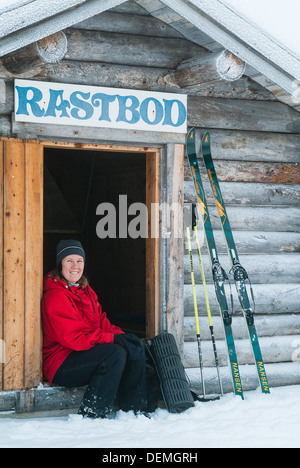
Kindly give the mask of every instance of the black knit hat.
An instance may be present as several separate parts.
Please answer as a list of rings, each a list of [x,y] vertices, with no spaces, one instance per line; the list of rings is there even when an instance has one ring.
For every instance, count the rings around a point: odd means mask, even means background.
[[[70,239],[68,240],[62,240],[58,243],[56,251],[56,266],[58,266],[66,256],[74,254],[82,256],[85,261],[85,252],[80,242],[75,240]]]

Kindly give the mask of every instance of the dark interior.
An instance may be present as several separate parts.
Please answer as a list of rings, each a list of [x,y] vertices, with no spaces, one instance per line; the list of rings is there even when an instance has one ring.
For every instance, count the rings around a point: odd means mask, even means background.
[[[98,293],[99,300],[112,323],[118,325],[125,331],[134,332],[141,337],[145,336],[145,265],[146,243],[144,238],[119,238],[119,195],[127,195],[127,205],[137,202],[146,204],[146,154],[121,153],[52,148],[46,148],[44,155],[44,275],[55,267],[56,245],[60,239],[76,239],[82,242],[86,252],[86,268],[85,272],[91,286]],[[96,232],[97,223],[104,217],[96,214],[97,206],[102,203],[111,203],[116,209],[116,228],[117,238],[100,239]],[[128,223],[136,216],[128,216]]]

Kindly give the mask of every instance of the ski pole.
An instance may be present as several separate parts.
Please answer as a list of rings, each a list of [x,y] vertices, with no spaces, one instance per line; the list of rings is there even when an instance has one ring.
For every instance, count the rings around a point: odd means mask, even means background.
[[[188,225],[186,229],[187,232],[188,246],[190,262],[191,280],[192,280],[193,294],[194,306],[196,325],[196,329],[198,348],[199,357],[200,365],[200,369],[202,388],[203,397],[205,398],[206,397],[205,386],[203,375],[203,361],[201,344],[200,331],[198,311],[195,283],[193,264],[192,251],[191,243],[190,228]]]
[[[213,325],[208,295],[206,282],[203,264],[201,251],[198,234],[196,222],[196,205],[193,204],[193,231],[194,231],[197,248],[200,266],[201,277],[202,281],[205,299],[206,307],[211,335],[216,365],[219,383],[221,393],[222,397],[224,395],[223,390],[222,381],[220,375],[218,356],[217,351]]]
[[[223,274],[225,273],[220,264],[214,237],[214,232],[211,223],[209,209],[207,205],[206,197],[201,176],[196,152],[195,137],[195,128],[192,128],[187,136],[186,145],[186,151],[196,192],[196,195],[205,233],[205,237],[213,275],[213,280],[223,326],[228,358],[229,363],[234,394],[244,399],[241,379],[234,338],[232,330],[232,318],[229,313],[224,282],[227,277]]]

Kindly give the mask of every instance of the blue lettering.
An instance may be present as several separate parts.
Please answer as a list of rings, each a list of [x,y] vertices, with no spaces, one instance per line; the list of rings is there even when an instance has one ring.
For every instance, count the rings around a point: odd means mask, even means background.
[[[89,119],[93,116],[94,110],[92,105],[88,102],[86,102],[89,98],[90,97],[90,93],[85,93],[78,91],[74,91],[70,96],[70,101],[72,105],[77,106],[71,110],[71,116],[77,119],[81,120],[85,120]],[[80,110],[84,110],[84,115],[82,116],[79,115]],[[81,100],[79,97],[82,97],[85,101]]]
[[[102,93],[106,89],[98,88],[99,92],[91,94],[86,87],[68,87],[49,83],[47,91],[44,91],[44,86],[40,88],[35,86],[16,86],[18,108],[15,115],[33,116],[36,118],[46,117],[57,118],[72,118],[78,121],[83,121],[94,120],[94,126],[96,120],[115,123],[124,122],[129,125],[135,125],[139,123],[154,127],[159,125],[168,126],[171,128],[180,128],[186,123],[187,117],[187,110],[184,102],[180,99],[171,99],[174,95],[166,95],[169,99],[165,99],[158,97],[154,93],[152,98],[150,92],[144,100],[141,94],[133,95],[128,91],[129,95],[120,95],[108,94]],[[51,89],[51,86],[60,88],[62,89]],[[99,111],[95,110],[99,107]]]
[[[130,124],[136,124],[140,119],[140,115],[137,109],[138,109],[139,105],[139,100],[134,96],[123,96],[117,95],[117,97],[119,101],[119,113],[118,117],[116,121],[119,122],[121,121]],[[129,120],[126,115],[127,111],[131,113],[131,119]],[[131,99],[131,103],[132,104],[128,105],[127,101]]]
[[[29,115],[28,108],[29,104],[31,106],[31,110],[34,116],[38,117],[42,117],[45,111],[36,103],[42,100],[43,96],[42,92],[36,87],[22,87],[16,86],[19,98],[19,105],[18,109],[15,114]],[[28,95],[29,91],[30,91],[34,94],[29,100]]]
[[[185,107],[183,103],[181,101],[177,100],[168,100],[164,99],[165,107],[165,118],[163,124],[164,125],[169,125],[174,127],[178,127],[184,124],[186,120],[187,116],[187,112]],[[178,106],[178,119],[176,123],[172,121],[172,115],[173,107],[176,103]]]
[[[71,107],[69,101],[63,99],[63,90],[56,90],[50,89],[50,97],[48,107],[46,113],[45,112],[45,117],[51,116],[52,117],[56,117],[56,111],[61,111],[61,113],[60,117],[68,117],[69,119],[69,116],[66,109]],[[60,98],[60,104],[57,103]]]
[[[163,118],[164,114],[164,110],[162,105],[157,99],[151,98],[149,98],[144,100],[142,104],[141,103],[140,112],[141,116],[145,123],[149,124],[150,125],[156,125],[160,123]],[[153,121],[149,119],[149,106],[150,102],[154,102],[155,110],[152,112],[154,116],[155,117]]]
[[[92,105],[95,107],[99,107],[101,102],[102,103],[101,116],[100,114],[99,121],[103,120],[106,121],[111,122],[109,111],[109,105],[115,100],[117,96],[116,95],[112,95],[112,96],[105,94],[101,93],[97,93],[93,95],[92,100]]]

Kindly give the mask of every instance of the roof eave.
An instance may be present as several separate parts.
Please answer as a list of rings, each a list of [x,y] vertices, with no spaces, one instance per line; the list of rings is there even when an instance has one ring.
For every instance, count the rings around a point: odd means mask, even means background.
[[[192,24],[243,60],[249,65],[257,70],[286,91],[292,95],[295,93],[295,81],[300,81],[300,59],[284,48],[272,38],[264,33],[262,30],[246,20],[219,0],[175,0],[161,0],[161,2],[173,10]],[[144,0],[138,1],[140,5]]]
[[[0,57],[1,57],[50,35],[67,28],[93,16],[115,7],[125,2],[127,0],[86,0],[85,3],[61,11],[54,16],[46,17],[37,23],[25,28],[16,30],[7,36],[0,39]]]

